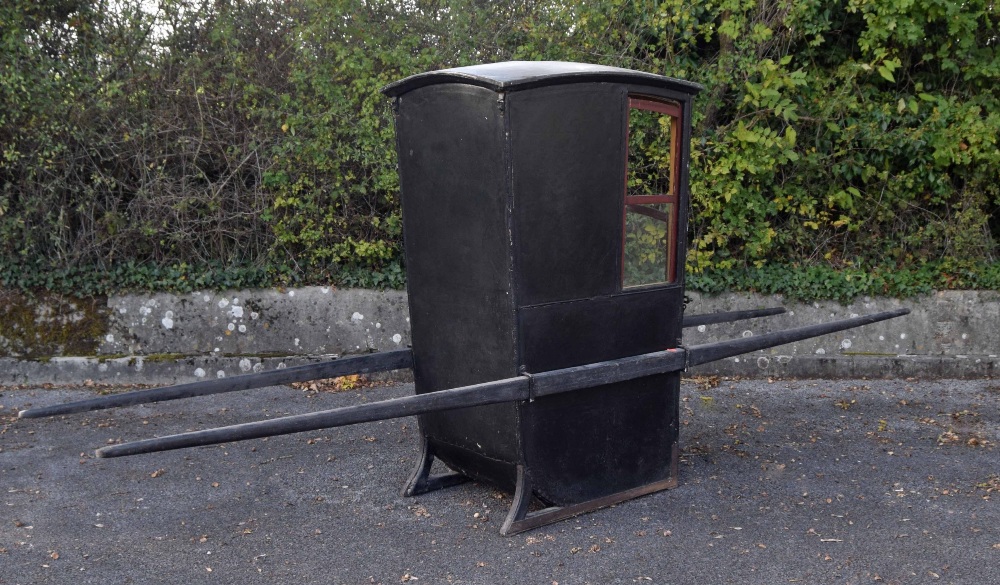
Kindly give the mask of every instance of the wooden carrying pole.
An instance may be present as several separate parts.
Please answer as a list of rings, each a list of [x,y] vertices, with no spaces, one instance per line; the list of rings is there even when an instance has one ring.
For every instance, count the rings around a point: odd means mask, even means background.
[[[683,370],[687,367],[857,327],[908,314],[910,309],[899,309],[866,316],[786,330],[763,335],[664,351],[534,374],[528,374],[490,382],[361,405],[186,433],[104,447],[96,451],[98,457],[108,458],[288,434],[427,413],[510,401],[525,400],[667,372]]]
[[[62,404],[28,409],[20,411],[18,418],[38,418],[55,416],[223,393],[350,375],[412,368],[412,350],[404,349],[357,356],[344,357],[331,361],[227,378],[193,382],[166,387],[142,390]],[[785,312],[785,308],[769,308],[685,316],[683,327],[722,323],[781,314]]]
[[[18,418],[37,418],[172,400],[273,386],[355,374],[412,368],[412,350],[404,349],[342,358],[325,362],[232,377],[176,385],[167,387],[142,390],[62,404],[23,410],[19,413]]]
[[[785,313],[786,309],[782,307],[772,308],[710,313],[695,315],[684,315],[682,322],[682,328],[688,328],[703,325],[725,323],[741,320],[757,318],[776,315]]]

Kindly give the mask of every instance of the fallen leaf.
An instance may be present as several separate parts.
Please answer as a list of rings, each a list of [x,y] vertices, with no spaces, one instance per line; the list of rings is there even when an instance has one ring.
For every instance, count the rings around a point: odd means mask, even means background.
[[[151,479],[152,478],[157,478],[159,477],[165,473],[165,469],[158,469],[150,474]]]

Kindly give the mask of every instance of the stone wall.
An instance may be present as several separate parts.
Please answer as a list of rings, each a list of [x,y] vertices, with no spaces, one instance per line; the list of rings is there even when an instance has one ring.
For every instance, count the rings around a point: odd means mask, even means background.
[[[306,287],[293,289],[115,296],[99,302],[7,295],[5,326],[0,326],[0,360],[3,364],[1,384],[72,383],[88,380],[104,383],[167,383],[233,375],[306,363],[341,355],[404,348],[410,343],[406,292]],[[770,377],[982,377],[996,374],[1000,359],[1000,292],[947,291],[909,300],[862,298],[847,306],[833,302],[786,304],[780,296],[729,294],[711,297],[691,293],[687,314],[781,306],[788,308],[787,314],[727,324],[686,329],[684,343],[689,346],[862,315],[902,307],[912,308],[909,316],[692,368],[692,374]]]

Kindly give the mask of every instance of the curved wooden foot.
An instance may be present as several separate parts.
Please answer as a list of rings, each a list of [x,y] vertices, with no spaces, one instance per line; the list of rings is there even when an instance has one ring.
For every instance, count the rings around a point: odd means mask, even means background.
[[[402,493],[406,496],[414,496],[457,485],[467,482],[469,478],[461,474],[453,472],[435,476],[430,476],[430,472],[434,459],[433,449],[424,437],[421,442],[421,451],[418,457],[418,462]]]
[[[518,465],[514,498],[509,512],[500,530],[500,534],[504,536],[512,535],[530,529],[530,527],[523,527],[528,515],[528,511],[532,498],[532,487],[525,465]]]
[[[532,490],[529,471],[522,464],[517,467],[517,481],[514,498],[510,511],[500,531],[501,535],[508,536],[534,529],[545,525],[652,493],[677,486],[677,468],[678,452],[675,444],[671,465],[673,471],[667,479],[644,485],[591,500],[563,507],[549,507],[535,512],[527,513],[532,499]]]

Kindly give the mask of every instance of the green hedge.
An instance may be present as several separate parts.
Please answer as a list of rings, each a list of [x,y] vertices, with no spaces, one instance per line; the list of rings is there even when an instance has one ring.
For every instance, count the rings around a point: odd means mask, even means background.
[[[510,59],[557,59],[612,64],[689,79],[707,86],[696,103],[693,144],[690,284],[696,290],[742,289],[841,299],[858,294],[910,294],[948,287],[998,288],[997,245],[1000,240],[1000,55],[997,50],[1000,15],[988,0],[841,1],[695,0],[482,3],[474,0],[395,2],[388,0],[161,0],[152,14],[138,0],[11,0],[0,7],[0,285],[94,294],[123,289],[156,290],[321,283],[402,287],[400,215],[391,117],[379,87],[407,75],[443,67]]]

